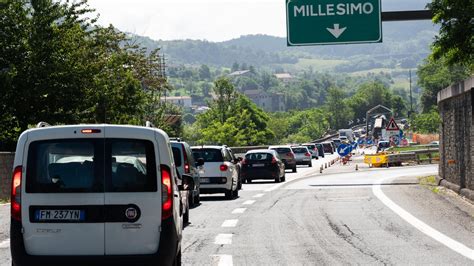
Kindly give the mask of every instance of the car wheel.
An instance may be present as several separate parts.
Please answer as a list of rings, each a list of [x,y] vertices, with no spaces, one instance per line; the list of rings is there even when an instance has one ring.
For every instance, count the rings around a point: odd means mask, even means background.
[[[198,206],[200,203],[200,194],[197,194],[194,198],[194,203],[195,205],[193,206]]]
[[[195,202],[195,198],[192,194],[194,193],[191,191],[189,191],[188,194],[188,205],[192,207],[194,207],[196,203]]]
[[[312,167],[312,163],[310,162],[308,165],[308,167]]]
[[[283,182],[286,181],[286,174],[284,171],[282,179]]]
[[[181,266],[181,251],[179,251],[178,254],[177,254],[175,259],[173,263],[173,266]]]
[[[242,188],[242,179],[239,178],[237,190],[243,189]]]
[[[233,198],[233,192],[231,188],[229,191],[228,189],[225,193],[225,198],[229,200]]]
[[[237,188],[234,192],[234,198],[238,198],[239,194],[239,190]]]
[[[250,179],[246,179],[248,184],[252,183],[252,179],[248,178]]]
[[[297,171],[297,167],[295,166],[292,170],[293,173],[296,173]]]
[[[185,213],[183,215],[183,221],[184,225],[190,224],[189,223],[189,205],[186,209]]]

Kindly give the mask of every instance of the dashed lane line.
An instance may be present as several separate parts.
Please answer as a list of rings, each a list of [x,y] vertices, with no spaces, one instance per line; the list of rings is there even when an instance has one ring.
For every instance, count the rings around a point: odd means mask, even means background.
[[[238,219],[233,219],[229,220],[225,220],[221,226],[222,227],[236,227],[237,223],[238,223]]]
[[[261,193],[259,194],[257,194],[252,197],[256,198],[260,198],[264,196],[266,194]]]
[[[232,213],[233,214],[241,214],[245,212],[246,210],[246,208],[237,208],[233,210]]]
[[[0,243],[0,249],[6,249],[10,247],[10,239],[7,239],[5,240],[1,242]]]
[[[223,255],[212,255],[212,261],[211,265],[224,266],[232,266],[233,264],[233,260],[231,255],[227,255],[221,254]]]
[[[431,227],[408,212],[395,203],[383,193],[380,182],[381,183],[393,178],[383,178],[385,179],[379,180],[379,184],[372,185],[372,190],[375,196],[388,207],[394,212],[407,222],[416,228],[420,231],[456,252],[474,261],[474,250],[468,247],[461,243],[454,240],[433,228]]]
[[[228,245],[232,244],[232,238],[233,234],[218,234],[215,238],[215,244],[224,245]]]
[[[243,201],[243,205],[251,205],[257,201],[254,200],[248,200],[244,202]]]

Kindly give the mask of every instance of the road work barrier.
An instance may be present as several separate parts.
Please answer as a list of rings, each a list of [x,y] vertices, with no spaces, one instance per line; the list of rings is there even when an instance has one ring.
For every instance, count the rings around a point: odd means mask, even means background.
[[[388,167],[388,157],[386,153],[380,153],[376,154],[364,155],[364,163],[368,164],[370,168],[371,167],[380,167],[384,166]]]

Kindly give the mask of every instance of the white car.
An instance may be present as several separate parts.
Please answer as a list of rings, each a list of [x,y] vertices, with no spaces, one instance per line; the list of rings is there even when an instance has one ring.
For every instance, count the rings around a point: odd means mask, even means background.
[[[195,187],[189,175],[178,176],[173,159],[168,135],[164,131],[154,128],[149,123],[147,127],[112,125],[92,125],[50,126],[40,122],[37,128],[23,132],[18,141],[14,163],[11,205],[11,243],[12,265],[69,265],[74,262],[84,266],[96,263],[117,265],[122,263],[144,265],[150,263],[163,265],[180,264],[183,221],[183,210],[179,191]],[[183,185],[178,186],[177,178],[182,178]]]
[[[192,148],[193,156],[196,161],[200,160],[204,160],[204,165],[200,167],[199,173],[200,175],[200,191],[202,194],[215,193],[225,193],[226,199],[231,199],[238,196],[238,183],[239,175],[236,164],[237,164],[237,160],[232,157],[227,147],[225,146],[194,146]]]

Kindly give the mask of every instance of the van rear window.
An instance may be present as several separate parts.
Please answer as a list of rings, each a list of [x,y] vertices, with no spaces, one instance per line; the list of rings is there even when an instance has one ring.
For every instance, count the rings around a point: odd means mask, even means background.
[[[26,193],[87,193],[110,192],[128,192],[157,191],[156,169],[154,147],[152,142],[141,140],[107,139],[66,139],[60,140],[37,141],[30,144],[28,155],[26,178]]]

